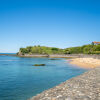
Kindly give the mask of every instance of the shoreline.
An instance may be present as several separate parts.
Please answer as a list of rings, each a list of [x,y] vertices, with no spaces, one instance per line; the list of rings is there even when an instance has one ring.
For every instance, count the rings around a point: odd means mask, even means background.
[[[100,59],[100,54],[96,55],[98,54],[30,54],[32,55],[28,54],[24,54],[24,55],[19,54],[16,56],[23,57],[42,57],[55,58],[91,58]]]
[[[100,83],[99,85],[100,81],[100,67],[97,66],[100,66],[100,59],[88,58],[72,58],[74,59],[69,59],[69,64],[75,65],[79,67],[86,68],[90,68],[91,70],[80,75],[72,78],[50,89],[46,90],[41,93],[36,95],[29,99],[30,100],[100,100]]]
[[[38,94],[35,96],[34,96],[30,99],[28,100],[100,100],[100,67],[98,67],[91,69],[91,70],[80,75],[72,78],[52,88],[44,91],[42,93]]]
[[[54,58],[74,58],[79,57],[79,56],[75,54],[76,55],[72,55],[68,54],[67,55],[63,54],[49,54],[51,55],[45,54],[34,54],[32,55],[26,54],[24,55],[17,55],[20,57],[38,57],[36,58],[41,57]]]
[[[72,65],[75,65],[79,67],[86,68],[95,68],[99,66],[100,66],[100,59],[88,58],[76,58],[72,59],[68,62]]]

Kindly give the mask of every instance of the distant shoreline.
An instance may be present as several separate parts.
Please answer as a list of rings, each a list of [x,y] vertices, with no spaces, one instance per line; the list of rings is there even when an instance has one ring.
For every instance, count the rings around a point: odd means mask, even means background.
[[[50,54],[52,55],[44,54],[34,54],[32,55],[26,54],[24,55],[17,55],[20,57],[43,57],[56,58],[75,58],[79,56],[77,55],[72,55],[68,54],[70,55],[58,54]]]
[[[17,54],[15,53],[0,53],[0,56],[4,56],[2,55],[9,56],[17,56]]]
[[[100,59],[100,54],[30,54],[32,55],[26,54],[22,55],[18,54],[17,56],[22,57],[43,57],[56,58],[91,58]]]

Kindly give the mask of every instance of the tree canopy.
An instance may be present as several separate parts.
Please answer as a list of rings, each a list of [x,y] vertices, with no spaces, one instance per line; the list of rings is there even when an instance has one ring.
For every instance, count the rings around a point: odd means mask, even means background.
[[[29,46],[25,48],[20,48],[20,52],[23,54],[64,54],[64,49],[61,49],[53,47],[39,46],[40,45],[36,46]]]
[[[100,45],[96,45],[88,44],[90,45],[85,45],[78,47],[76,47],[66,48],[65,51],[66,54],[100,54]]]
[[[25,54],[100,54],[100,45],[96,45],[90,44],[89,45],[85,45],[77,47],[73,47],[62,49],[54,47],[49,47],[37,45],[38,46],[29,46],[25,48],[20,48],[20,53],[24,55]]]

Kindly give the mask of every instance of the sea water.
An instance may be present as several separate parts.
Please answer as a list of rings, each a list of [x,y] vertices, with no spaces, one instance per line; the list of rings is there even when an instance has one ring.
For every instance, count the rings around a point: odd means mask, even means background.
[[[25,58],[13,56],[0,56],[0,100],[26,100],[39,93],[40,93],[45,90],[53,87],[71,78],[81,74],[86,71],[88,70],[84,69],[74,66],[70,65],[66,59],[63,59],[59,58],[55,60],[50,60],[50,58]],[[46,66],[31,66],[35,64],[46,64]]]

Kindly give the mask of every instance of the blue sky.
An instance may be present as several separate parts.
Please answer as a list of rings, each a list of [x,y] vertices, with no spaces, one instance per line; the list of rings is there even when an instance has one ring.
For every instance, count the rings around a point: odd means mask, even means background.
[[[65,48],[75,46],[80,46],[82,45],[91,43],[93,41],[100,41],[100,0],[0,0],[0,52],[18,52],[19,48],[22,47],[30,46],[35,45],[41,45],[57,47],[61,48]]]

